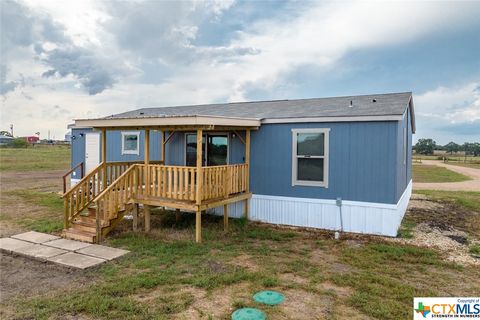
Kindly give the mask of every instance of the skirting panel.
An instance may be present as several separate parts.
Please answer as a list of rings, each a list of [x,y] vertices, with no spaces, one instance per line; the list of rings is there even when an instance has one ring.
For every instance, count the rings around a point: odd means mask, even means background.
[[[334,230],[341,230],[341,221],[343,221],[343,231],[349,232],[391,236],[396,236],[399,227],[407,208],[412,190],[412,182],[410,182],[397,204],[387,204],[350,201],[342,201],[341,207],[337,205],[335,200],[329,200],[270,196],[254,194],[250,201],[250,212],[249,216],[251,220],[275,224]],[[229,205],[229,217],[242,217],[244,210],[244,201]],[[223,215],[223,206],[212,210],[214,214]]]

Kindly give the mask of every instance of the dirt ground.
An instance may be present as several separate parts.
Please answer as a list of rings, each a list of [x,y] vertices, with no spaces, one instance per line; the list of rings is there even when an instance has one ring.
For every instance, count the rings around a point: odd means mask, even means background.
[[[84,286],[89,284],[95,280],[94,273],[90,270],[86,272],[79,270],[63,267],[23,257],[0,253],[0,272],[1,286],[0,303],[16,297],[25,296],[33,296],[47,293],[53,290],[68,289],[73,287]]]
[[[450,165],[442,161],[430,160],[422,160],[422,164],[416,164],[419,165],[434,165],[444,167],[452,171],[462,174],[473,179],[471,180],[459,182],[435,183],[414,183],[414,189],[423,190],[436,190],[459,191],[480,191],[480,169]]]
[[[82,286],[90,283],[96,279],[90,272],[83,272],[17,256],[0,253],[0,303],[20,296],[32,296],[47,293],[53,290],[69,289],[73,286]],[[26,231],[30,231],[13,222],[16,217],[41,215],[44,208],[27,202],[18,196],[9,193],[14,190],[33,189],[40,191],[57,193],[61,190],[63,170],[50,170],[52,171],[18,172],[0,171],[0,213],[2,217],[0,221],[0,236],[4,237]]]
[[[480,212],[473,212],[458,207],[448,202],[429,201],[425,196],[413,194],[410,201],[408,210],[404,219],[407,219],[416,224],[413,230],[413,236],[411,239],[399,238],[392,238],[390,241],[436,249],[442,253],[448,261],[454,262],[463,265],[476,265],[480,266],[480,259],[473,256],[469,253],[469,245],[476,244],[480,244]]]
[[[3,217],[0,220],[0,236],[3,237],[19,233],[23,231],[30,231],[22,228],[17,224],[11,221],[17,217],[28,216],[42,215],[43,208],[25,201],[20,197],[10,193],[15,190],[33,189],[39,191],[57,193],[62,190],[62,182],[61,178],[65,171],[63,170],[51,170],[49,171],[17,172],[7,171],[0,171],[0,215]]]

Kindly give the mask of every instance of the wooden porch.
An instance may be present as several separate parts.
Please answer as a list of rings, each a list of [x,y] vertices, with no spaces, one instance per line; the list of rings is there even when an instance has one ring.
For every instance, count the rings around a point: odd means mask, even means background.
[[[183,166],[165,165],[165,147],[174,131],[170,127],[168,136],[163,129],[161,146],[162,150],[162,160],[157,162],[150,162],[150,128],[145,128],[144,162],[103,162],[80,181],[63,195],[65,211],[64,230],[65,237],[89,242],[100,242],[128,212],[132,214],[134,230],[137,224],[139,204],[143,204],[146,233],[150,231],[150,206],[156,206],[191,212],[196,215],[196,241],[201,243],[201,226],[202,212],[208,209],[223,206],[224,210],[224,228],[228,228],[228,204],[239,201],[245,201],[245,216],[248,217],[248,200],[251,196],[249,188],[250,138],[250,128],[245,129],[245,138],[241,139],[245,146],[245,163],[214,166],[202,166],[202,142],[203,130],[196,128],[197,140],[196,166]],[[106,159],[106,128],[102,128],[102,143],[101,153],[102,159]],[[181,128],[181,131],[192,131],[192,127]],[[212,125],[211,130],[216,130]]]

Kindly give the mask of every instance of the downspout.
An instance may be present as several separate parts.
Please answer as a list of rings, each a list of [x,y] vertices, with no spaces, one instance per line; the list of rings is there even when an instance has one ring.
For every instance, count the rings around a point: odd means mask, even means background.
[[[340,237],[340,233],[341,232],[343,232],[343,222],[342,205],[342,198],[340,197],[339,196],[336,200],[336,204],[339,208],[340,227],[340,232],[339,231],[336,231],[335,234],[335,238],[337,241]]]

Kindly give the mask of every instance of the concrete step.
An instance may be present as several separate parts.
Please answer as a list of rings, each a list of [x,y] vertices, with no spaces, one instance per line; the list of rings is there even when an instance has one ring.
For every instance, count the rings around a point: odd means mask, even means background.
[[[73,227],[66,230],[64,230],[64,237],[67,239],[82,241],[83,242],[94,243],[96,237],[95,233],[92,233],[79,230]]]

